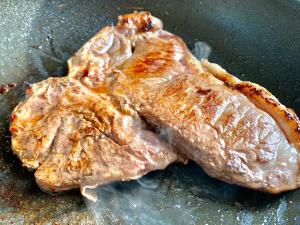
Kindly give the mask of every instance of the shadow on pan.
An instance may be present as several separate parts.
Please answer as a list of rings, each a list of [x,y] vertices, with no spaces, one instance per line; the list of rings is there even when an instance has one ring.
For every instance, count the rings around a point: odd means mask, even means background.
[[[99,189],[100,201],[94,206],[86,206],[78,191],[71,191],[60,195],[52,196],[39,190],[34,181],[33,174],[22,168],[18,160],[10,151],[10,138],[7,130],[9,114],[18,101],[22,99],[26,82],[35,82],[45,79],[49,76],[61,76],[67,74],[66,60],[90,37],[103,26],[116,22],[117,15],[136,10],[150,10],[152,14],[162,19],[166,29],[182,37],[190,49],[198,41],[206,41],[212,48],[211,61],[218,63],[243,80],[250,80],[266,87],[285,104],[300,113],[300,47],[299,43],[300,31],[300,3],[296,1],[260,1],[256,0],[244,2],[231,0],[223,1],[114,1],[62,1],[11,1],[5,0],[0,3],[0,15],[3,20],[0,24],[1,31],[0,36],[0,83],[13,82],[18,83],[18,87],[5,96],[0,96],[0,209],[0,224],[56,223],[61,224],[92,224],[96,222],[100,224],[300,224],[300,199],[299,190],[276,196],[260,193],[224,183],[208,177],[199,167],[192,163],[185,167],[174,165],[164,171],[151,173],[140,181],[112,184]]]

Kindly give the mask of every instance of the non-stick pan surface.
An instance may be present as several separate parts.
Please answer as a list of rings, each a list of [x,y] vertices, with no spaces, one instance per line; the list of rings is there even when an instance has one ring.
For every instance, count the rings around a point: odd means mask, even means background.
[[[78,191],[71,191],[55,196],[44,193],[36,185],[32,173],[21,167],[18,159],[11,153],[8,126],[9,115],[14,106],[22,99],[26,82],[32,83],[45,79],[50,76],[61,76],[66,74],[66,60],[90,37],[103,26],[115,22],[118,14],[138,10],[150,10],[152,14],[162,19],[166,29],[182,37],[191,49],[196,41],[206,41],[212,48],[211,61],[218,63],[241,79],[256,82],[267,88],[285,104],[300,113],[300,1],[260,0],[245,1],[233,0],[219,1],[215,0],[189,1],[178,0],[168,1],[121,1],[111,0],[105,1],[57,0],[53,1],[45,0],[1,0],[0,5],[0,83],[15,82],[19,85],[7,95],[0,98],[0,224],[149,224],[241,224],[245,225],[256,224],[300,224],[300,190],[273,196],[232,185],[210,178],[196,165],[191,162],[188,166],[172,165],[166,171],[152,173],[140,181],[112,184],[99,189],[99,202],[95,205],[86,204]]]

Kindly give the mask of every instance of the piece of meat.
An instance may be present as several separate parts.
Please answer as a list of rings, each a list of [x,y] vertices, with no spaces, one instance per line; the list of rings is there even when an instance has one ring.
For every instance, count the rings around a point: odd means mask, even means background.
[[[279,103],[277,99],[264,89],[255,84],[248,82],[239,82],[218,67],[205,61],[201,63],[192,56],[181,39],[163,30],[161,24],[147,13],[125,15],[119,18],[119,22],[114,31],[118,34],[111,40],[118,42],[119,32],[124,32],[123,43],[127,43],[130,47],[124,46],[120,49],[134,49],[133,53],[124,56],[125,60],[103,72],[101,76],[101,83],[109,83],[111,96],[118,101],[124,101],[130,105],[149,123],[162,130],[171,143],[185,156],[201,165],[208,174],[227,182],[274,193],[296,188],[300,185],[298,180],[299,148],[299,120],[293,112]],[[151,19],[156,25],[153,32],[144,30],[145,23],[152,24]],[[94,78],[86,76],[82,82],[92,84]],[[101,56],[89,61],[102,60]],[[105,54],[110,54],[110,49]],[[141,19],[142,14],[145,18]]]
[[[96,195],[93,189],[99,185],[115,181],[122,181],[136,179],[153,170],[163,169],[174,161],[185,161],[176,154],[170,146],[153,133],[139,117],[137,113],[124,102],[111,99],[107,94],[109,83],[103,81],[105,75],[111,73],[113,68],[121,63],[131,56],[132,50],[129,40],[122,37],[129,34],[121,33],[113,27],[105,27],[81,48],[69,61],[69,72],[68,77],[58,78],[53,78],[31,85],[26,92],[26,98],[14,110],[11,117],[12,147],[13,151],[27,168],[36,170],[35,174],[36,182],[44,191],[56,192],[80,187],[82,194],[92,200],[96,200]]]
[[[218,67],[205,61],[200,62],[192,56],[181,39],[163,30],[162,23],[148,12],[141,12],[120,16],[118,26],[105,27],[89,41],[68,61],[69,73],[67,78],[52,78],[34,85],[27,95],[26,99],[13,112],[11,125],[13,150],[27,167],[37,169],[35,176],[40,186],[47,190],[58,191],[80,186],[84,194],[94,197],[89,190],[97,186],[111,181],[134,179],[154,169],[162,169],[182,156],[195,161],[210,175],[230,183],[275,193],[299,187],[299,120],[296,115],[282,105],[268,92],[255,84],[241,82]],[[149,128],[141,118],[161,131],[161,133],[179,153],[178,155],[156,135]]]
[[[198,62],[189,52],[181,39],[163,30],[155,36],[141,40],[131,39],[132,45],[136,47],[133,55],[115,70],[115,79],[112,94],[118,99],[124,99],[150,123],[156,127],[166,131],[172,145],[188,158],[198,163],[209,175],[228,182],[273,193],[277,193],[296,188],[300,186],[299,168],[300,132],[299,120],[296,114],[279,103],[277,99],[264,89],[257,85],[249,82],[242,82],[207,61]]]
[[[135,112],[125,104],[116,103],[104,94],[94,94],[92,90],[86,88],[76,80],[71,81],[67,77],[63,78],[52,78],[33,85],[28,89],[25,101],[19,104],[14,111],[11,118],[12,146],[14,151],[22,161],[23,165],[32,169],[36,169],[35,176],[38,186],[47,191],[56,192],[81,187],[82,194],[95,201],[96,196],[91,190],[100,185],[115,181],[123,181],[137,178],[153,170],[163,169],[171,163],[177,160],[177,156],[172,149],[151,131],[147,127]]]

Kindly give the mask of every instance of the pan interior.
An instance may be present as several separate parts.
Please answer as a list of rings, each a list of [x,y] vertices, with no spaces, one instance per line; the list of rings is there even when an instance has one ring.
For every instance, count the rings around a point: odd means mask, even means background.
[[[300,63],[299,59],[300,47],[299,43],[300,31],[300,7],[298,1],[276,1],[266,0],[240,1],[236,0],[220,1],[214,0],[192,1],[115,1],[84,1],[74,0],[70,1],[56,0],[50,2],[45,0],[29,1],[22,0],[16,1],[2,0],[0,4],[0,84],[15,82],[18,86],[6,95],[0,95],[0,224],[28,224],[32,223],[49,224],[94,224],[95,219],[100,224],[257,224],[300,224],[300,190],[274,196],[227,184],[208,177],[197,165],[191,163],[187,166],[173,165],[164,171],[152,173],[138,181],[111,184],[98,189],[100,199],[96,205],[86,204],[77,190],[54,196],[42,192],[36,185],[32,173],[21,167],[18,159],[11,153],[8,126],[10,112],[23,97],[26,82],[32,83],[45,79],[50,76],[61,76],[66,74],[66,60],[90,37],[105,25],[115,22],[118,14],[138,10],[150,10],[152,14],[162,19],[166,29],[182,37],[190,49],[198,41],[208,42],[212,49],[210,60],[219,64],[240,78],[258,83],[267,88],[285,104],[300,113]]]

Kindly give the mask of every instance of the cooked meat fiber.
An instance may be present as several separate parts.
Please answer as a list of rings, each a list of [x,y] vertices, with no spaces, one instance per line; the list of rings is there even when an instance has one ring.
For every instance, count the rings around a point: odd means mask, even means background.
[[[70,68],[74,67],[69,76],[75,77],[90,88],[104,83],[109,86],[110,94],[116,101],[126,102],[130,105],[152,125],[166,131],[172,145],[176,147],[182,155],[196,162],[203,167],[208,174],[228,182],[275,193],[299,187],[298,180],[299,120],[294,112],[280,104],[277,99],[266,90],[258,85],[248,82],[243,82],[232,76],[218,66],[205,61],[199,62],[190,53],[181,39],[163,30],[162,23],[155,18],[146,13],[122,15],[116,28],[106,28],[106,33],[102,33],[101,37],[103,45],[97,49],[102,52],[96,59],[90,56],[89,50],[93,47],[83,48],[69,62]],[[90,68],[92,72],[88,75],[79,73],[77,66],[79,61],[81,67]],[[118,65],[111,66],[117,57],[124,62]],[[93,38],[88,46],[93,46]],[[114,52],[118,52],[118,56],[113,56]]]
[[[299,120],[294,112],[281,105],[276,98],[263,88],[258,85],[238,80],[219,67],[206,61],[200,62],[195,59],[188,50],[181,39],[165,31],[157,31],[156,36],[142,38],[144,39],[128,37],[135,49],[133,55],[114,71],[115,77],[114,86],[112,94],[120,99],[124,99],[150,123],[159,128],[163,128],[167,130],[173,144],[183,155],[199,164],[210,175],[230,183],[233,183],[248,187],[276,193],[296,188],[300,185],[299,175],[300,125]],[[123,16],[119,23],[120,27],[125,21],[128,27],[132,27],[129,16]]]
[[[97,186],[114,181],[121,181],[135,179],[151,171],[164,168],[178,159],[177,154],[165,143],[149,129],[134,110],[124,102],[116,102],[108,96],[105,84],[100,82],[102,77],[96,75],[90,83],[82,83],[71,76],[75,71],[83,77],[88,75],[91,79],[92,74],[110,67],[112,68],[121,63],[131,55],[131,46],[123,42],[120,34],[119,43],[115,41],[109,50],[105,45],[111,44],[111,38],[118,34],[111,26],[102,30],[75,55],[71,61],[77,61],[77,65],[69,65],[70,76],[62,78],[50,78],[45,81],[32,85],[27,91],[25,100],[16,107],[11,117],[12,147],[14,152],[21,160],[24,166],[36,170],[35,174],[36,180],[40,187],[47,191],[56,192],[81,187],[82,194],[93,200],[97,197],[91,190]],[[79,65],[87,63],[91,57],[95,66],[83,67]],[[100,62],[110,62],[109,67]],[[126,52],[123,52],[122,46],[124,46]]]
[[[27,92],[26,99],[13,112],[11,125],[13,150],[22,161],[24,166],[33,169],[37,169],[35,173],[36,181],[42,189],[54,192],[81,187],[82,193],[91,199],[97,199],[89,190],[99,185],[114,181],[121,181],[135,179],[151,171],[164,168],[177,159],[176,154],[144,125],[136,113],[125,104],[114,103],[108,96],[94,93],[76,81],[71,81],[66,77],[64,78],[52,78],[33,85]]]
[[[174,161],[188,158],[198,163],[210,175],[227,182],[274,193],[297,188],[300,184],[298,180],[300,140],[300,126],[299,119],[293,111],[280,104],[276,98],[263,88],[255,84],[240,81],[218,66],[205,61],[199,62],[190,53],[181,39],[163,30],[161,21],[146,12],[142,12],[120,16],[118,26],[105,27],[81,48],[69,61],[69,77],[54,78],[35,84],[27,92],[25,101],[19,104],[13,112],[11,126],[13,151],[17,154],[27,168],[36,169],[35,175],[37,182],[43,189],[51,191],[61,191],[81,186],[82,193],[91,198],[96,198],[88,191],[99,185],[113,181],[135,179],[153,170],[162,169]],[[148,128],[139,116],[143,117],[148,124],[165,131],[173,148],[164,142]],[[177,149],[177,156],[173,149]]]

